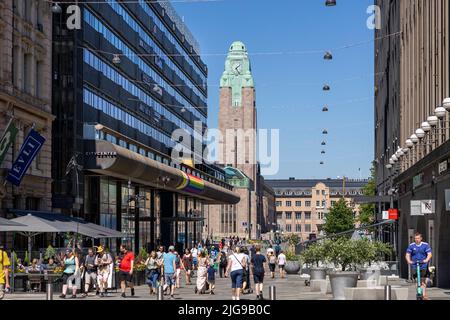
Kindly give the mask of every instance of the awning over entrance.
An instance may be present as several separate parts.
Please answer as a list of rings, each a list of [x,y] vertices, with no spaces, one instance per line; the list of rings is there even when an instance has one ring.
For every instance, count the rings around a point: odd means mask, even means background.
[[[111,176],[125,180],[131,179],[134,182],[165,190],[179,193],[202,199],[209,204],[237,204],[240,200],[240,196],[232,190],[226,188],[189,174],[181,170],[141,155],[119,146],[103,140],[92,140],[87,143],[93,151],[86,154],[85,169],[104,175]]]
[[[126,236],[121,232],[88,222],[82,219],[70,217],[64,214],[49,212],[34,211],[8,210],[19,217],[9,220],[9,222],[21,224],[20,226],[9,226],[0,224],[0,231],[11,231],[33,233],[48,233],[71,232],[80,234],[92,238],[120,238]]]

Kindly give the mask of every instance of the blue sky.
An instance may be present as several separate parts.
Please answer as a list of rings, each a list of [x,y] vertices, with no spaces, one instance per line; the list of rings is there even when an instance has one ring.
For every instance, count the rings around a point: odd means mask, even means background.
[[[226,53],[230,44],[237,39],[245,43],[249,52],[255,81],[259,128],[280,128],[280,169],[277,175],[266,178],[333,178],[344,175],[352,178],[367,177],[373,157],[373,95],[374,89],[373,42],[374,32],[365,26],[369,15],[365,12],[374,0],[339,0],[336,7],[325,7],[324,0],[225,0],[214,2],[173,2],[174,6],[200,44],[203,58],[209,68],[208,82],[209,86],[209,127],[217,127],[219,80],[224,68],[225,56],[217,53]],[[323,61],[323,53],[306,53],[304,52],[330,49],[334,57],[333,61]],[[321,142],[325,139],[327,143],[325,156],[321,155]],[[327,92],[321,91],[324,83],[330,83],[331,91]],[[328,105],[330,110],[327,114],[321,111],[323,105]],[[283,52],[283,54],[259,54],[268,52]],[[324,128],[328,130],[328,136],[321,135]],[[360,44],[343,50],[342,46]],[[319,165],[322,159],[326,165]]]

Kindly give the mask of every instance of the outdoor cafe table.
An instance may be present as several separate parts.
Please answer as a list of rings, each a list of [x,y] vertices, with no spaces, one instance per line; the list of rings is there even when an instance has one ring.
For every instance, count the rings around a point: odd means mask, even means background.
[[[14,279],[20,279],[23,281],[24,285],[24,291],[26,291],[26,286],[24,282],[24,281],[28,280],[30,275],[34,277],[38,277],[38,276],[42,278],[41,282],[54,284],[56,280],[60,278],[62,275],[62,273],[47,272],[45,271],[43,272],[36,272],[28,273],[24,272],[16,273],[14,275]],[[15,283],[14,282],[14,292],[16,289]]]

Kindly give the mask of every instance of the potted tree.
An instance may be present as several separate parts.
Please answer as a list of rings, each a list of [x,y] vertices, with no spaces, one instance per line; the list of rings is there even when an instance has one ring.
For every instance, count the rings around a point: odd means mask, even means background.
[[[389,255],[392,250],[390,245],[377,241],[371,241],[364,239],[358,241],[357,246],[357,250],[361,253],[357,254],[360,259],[359,264],[360,280],[374,280],[378,281],[380,276],[380,268],[373,264],[378,262],[383,261],[385,255]]]
[[[344,292],[344,288],[352,287],[356,287],[359,275],[359,272],[356,271],[356,264],[360,259],[359,255],[363,252],[357,250],[357,242],[344,237],[340,237],[335,240],[329,240],[324,243],[324,248],[328,260],[332,262],[337,269],[329,272],[329,277],[333,296],[335,300],[345,300]]]
[[[299,256],[295,255],[296,254],[292,251],[290,250],[286,252],[286,261],[285,270],[287,274],[298,274],[301,268]]]
[[[310,280],[317,280],[322,279],[322,280],[326,279],[326,274],[327,268],[319,266],[320,264],[325,262],[325,258],[324,245],[321,243],[316,243],[309,246],[302,252],[301,257],[302,261],[309,266],[310,270]]]

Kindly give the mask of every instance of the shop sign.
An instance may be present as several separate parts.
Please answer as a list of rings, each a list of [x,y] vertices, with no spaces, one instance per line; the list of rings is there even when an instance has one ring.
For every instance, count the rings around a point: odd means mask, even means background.
[[[419,174],[413,177],[413,189],[414,189],[420,186],[421,184],[422,186],[423,180],[422,182],[423,178],[423,174],[421,174],[423,173]]]
[[[421,201],[419,200],[420,201],[415,200],[411,200],[410,203],[410,215],[413,216],[419,216],[423,215],[421,211]]]
[[[441,174],[446,171],[447,171],[448,165],[448,161],[446,160],[444,161],[439,163],[438,169],[439,173],[440,174]]]
[[[398,209],[389,209],[388,212],[388,216],[389,220],[398,220]]]
[[[382,219],[384,220],[388,220],[389,218],[389,212],[387,211],[382,211]]]
[[[87,156],[99,158],[116,158],[117,156],[117,152],[86,152],[85,155]]]
[[[435,213],[435,200],[422,200],[421,203],[421,210],[422,214],[431,214]]]

